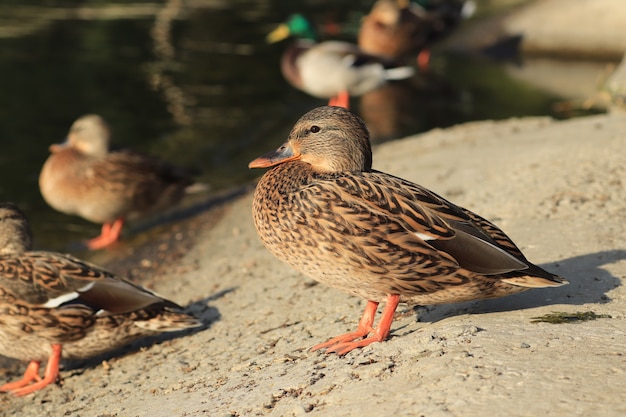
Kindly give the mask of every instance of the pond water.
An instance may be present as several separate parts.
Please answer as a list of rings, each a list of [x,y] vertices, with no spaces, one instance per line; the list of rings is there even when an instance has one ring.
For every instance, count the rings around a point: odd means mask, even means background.
[[[28,6],[26,2],[0,1],[0,142],[0,199],[16,202],[29,216],[39,248],[64,250],[68,242],[96,235],[100,226],[55,212],[47,206],[39,194],[37,178],[50,144],[63,141],[71,123],[82,114],[97,113],[106,118],[112,127],[114,143],[160,156],[180,165],[202,169],[201,179],[217,191],[249,182],[261,172],[247,170],[248,161],[283,142],[296,119],[306,111],[325,103],[289,87],[279,72],[279,59],[285,44],[267,45],[265,35],[297,7],[315,20],[345,23],[344,39],[352,37],[360,15],[368,9],[371,1],[313,2],[215,1],[178,2],[105,4],[101,2],[85,2],[78,6],[54,1],[55,7]],[[517,116],[552,114],[552,104],[560,98],[512,79],[502,65],[464,56],[434,53],[431,75],[391,85],[364,97],[352,99],[352,108],[366,120],[377,142],[472,120]]]

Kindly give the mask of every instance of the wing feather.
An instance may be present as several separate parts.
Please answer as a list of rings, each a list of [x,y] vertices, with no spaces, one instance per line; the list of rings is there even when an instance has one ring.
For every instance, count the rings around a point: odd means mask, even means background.
[[[370,212],[379,218],[378,222],[369,222],[370,227],[379,228],[390,221],[399,223],[404,229],[402,235],[388,235],[391,242],[424,253],[430,251],[436,253],[443,263],[452,263],[474,272],[484,274],[498,274],[527,269],[530,265],[515,245],[500,229],[485,219],[465,209],[459,207],[421,186],[387,174],[374,171],[359,175],[339,176],[323,185],[334,189],[338,196],[350,206],[360,208],[354,212]],[[359,218],[353,217],[347,222],[358,222]]]
[[[67,299],[67,303],[81,303],[95,310],[103,310],[111,314],[125,313],[156,305],[178,307],[173,303],[165,300],[149,291],[117,277],[113,274],[96,266],[68,255],[34,251],[16,255],[0,257],[0,284],[18,298],[30,304],[44,306],[54,300]]]

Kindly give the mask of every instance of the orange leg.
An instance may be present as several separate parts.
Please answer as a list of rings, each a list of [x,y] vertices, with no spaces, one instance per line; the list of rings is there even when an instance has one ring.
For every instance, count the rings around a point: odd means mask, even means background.
[[[3,384],[5,385],[0,386],[0,392],[5,392],[12,391],[30,384],[33,381],[40,381],[41,379],[39,375],[40,361],[31,361],[28,366],[23,376],[20,380],[14,382]]]
[[[21,396],[29,394],[41,389],[46,386],[56,381],[59,373],[59,364],[61,357],[62,345],[58,344],[52,344],[52,352],[48,360],[44,375],[44,378],[40,378],[38,374],[40,363],[37,361],[31,361],[22,379],[15,382],[6,384],[0,387],[0,391],[7,392],[7,391],[16,396]],[[31,384],[34,380],[35,382]]]
[[[378,302],[368,301],[356,331],[335,337],[326,342],[313,346],[312,351],[325,348],[327,353],[336,353],[339,355],[344,355],[354,349],[364,347],[372,343],[384,341],[388,337],[393,319],[394,314],[399,302],[399,295],[389,295],[379,323],[378,327],[374,329],[373,324],[378,304]],[[365,339],[355,340],[362,337]],[[365,336],[371,333],[370,337]]]
[[[344,108],[349,109],[349,95],[348,91],[344,90],[339,93],[334,97],[333,97],[329,100],[328,105],[331,106],[343,107]]]
[[[117,218],[114,222],[110,223],[105,223],[102,227],[101,234],[94,238],[87,241],[86,244],[88,248],[94,250],[103,248],[112,244],[119,240],[124,223],[124,218]]]
[[[337,23],[333,21],[329,20],[328,20],[322,24],[324,34],[332,36],[337,36],[341,34],[341,26]]]
[[[431,52],[429,49],[424,49],[419,52],[419,53],[417,57],[417,64],[419,69],[423,71],[428,71],[430,66],[430,62]]]

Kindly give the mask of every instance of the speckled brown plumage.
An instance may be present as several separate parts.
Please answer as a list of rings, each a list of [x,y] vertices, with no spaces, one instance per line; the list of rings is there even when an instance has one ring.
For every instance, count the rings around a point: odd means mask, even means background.
[[[193,182],[192,175],[190,171],[172,165],[156,158],[126,149],[109,151],[110,131],[105,121],[98,115],[86,115],[75,121],[70,129],[67,140],[64,144],[50,146],[51,154],[43,166],[39,179],[40,190],[44,199],[52,208],[67,214],[80,216],[94,223],[104,224],[103,235],[107,233],[114,222],[132,219],[150,212],[161,210],[180,201],[186,190]],[[97,240],[88,246],[96,249],[107,245],[118,239],[122,225],[118,224],[119,229],[114,232],[118,235],[108,239]]]
[[[253,206],[253,217],[259,236],[267,248],[276,256],[317,281],[377,304],[384,299],[415,304],[438,304],[504,296],[531,288],[563,285],[566,281],[530,263],[512,241],[496,226],[476,214],[457,206],[423,187],[400,178],[371,169],[371,151],[367,129],[359,118],[345,109],[337,107],[320,107],[304,115],[295,125],[287,142],[278,149],[253,161],[251,167],[272,167],[257,184]],[[357,346],[344,338],[336,345],[320,346],[343,354]]]
[[[414,2],[395,0],[378,0],[373,5],[370,12],[363,18],[358,35],[358,44],[361,50],[367,53],[381,56],[388,59],[401,60],[414,59],[420,51],[426,51],[431,44],[445,37],[455,29],[463,19],[473,12],[473,3],[468,8],[465,0],[437,0],[418,4]],[[426,66],[428,57],[424,57],[425,62],[417,61]]]
[[[196,319],[182,312],[176,304],[93,265],[68,255],[41,251],[32,251],[29,226],[23,214],[12,203],[0,203],[0,354],[24,361],[31,361],[30,369],[35,369],[36,376],[41,361],[50,358],[49,362],[56,363],[53,376],[47,375],[46,383],[26,381],[1,385],[0,391],[9,391],[17,395],[23,395],[41,388],[56,379],[59,358],[73,359],[91,357],[124,345],[135,339],[164,332],[180,330],[201,325]]]

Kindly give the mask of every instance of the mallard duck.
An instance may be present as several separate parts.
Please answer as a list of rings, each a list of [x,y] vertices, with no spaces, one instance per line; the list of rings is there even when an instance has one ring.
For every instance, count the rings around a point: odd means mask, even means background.
[[[372,7],[371,11],[363,18],[358,35],[358,45],[364,52],[377,55],[400,62],[409,58],[417,57],[417,61],[420,68],[427,68],[430,55],[428,47],[435,42],[442,39],[453,31],[463,19],[468,17],[473,13],[475,6],[472,1],[460,0],[425,0],[413,2],[406,0],[378,0]]]
[[[20,396],[34,392],[54,382],[58,376],[60,360],[92,357],[122,346],[135,339],[164,332],[176,331],[201,326],[199,321],[181,311],[178,305],[96,266],[64,254],[31,250],[31,235],[28,223],[22,212],[13,203],[0,203],[0,355],[30,362],[21,380],[0,386],[0,392],[8,392]],[[39,377],[40,363],[48,357],[44,378]]]
[[[423,187],[403,179],[372,169],[372,155],[368,131],[362,120],[348,110],[338,107],[321,107],[308,112],[298,120],[285,143],[277,149],[254,160],[248,165],[252,168],[273,167],[263,175],[255,190],[253,204],[254,223],[264,245],[278,258],[317,281],[366,300],[367,304],[356,331],[339,336],[313,347],[342,355],[354,349],[385,340],[389,334],[394,312],[399,302],[424,305],[450,303],[504,296],[534,288],[559,286],[567,283],[564,279],[530,263],[512,241],[498,227],[476,214],[452,203]],[[378,327],[373,327],[377,305],[386,299],[386,304]]]
[[[88,241],[87,246],[92,249],[99,249],[118,241],[125,220],[134,218],[149,212],[161,210],[178,202],[193,183],[191,172],[155,158],[126,149],[109,150],[110,130],[104,119],[100,116],[91,114],[79,118],[72,124],[66,142],[50,146],[51,154],[44,164],[39,177],[39,187],[44,200],[54,209],[67,214],[80,216],[92,222],[103,224],[101,235]]]
[[[281,59],[281,70],[286,80],[293,86],[313,96],[321,98],[330,98],[329,104],[349,108],[349,96],[358,96],[379,87],[388,81],[410,78],[414,73],[413,68],[406,66],[398,66],[392,62],[383,58],[362,52],[356,45],[341,41],[316,42],[314,32],[306,18],[298,14],[292,16],[268,35],[268,42],[276,42],[292,35],[299,38],[285,49]]]

